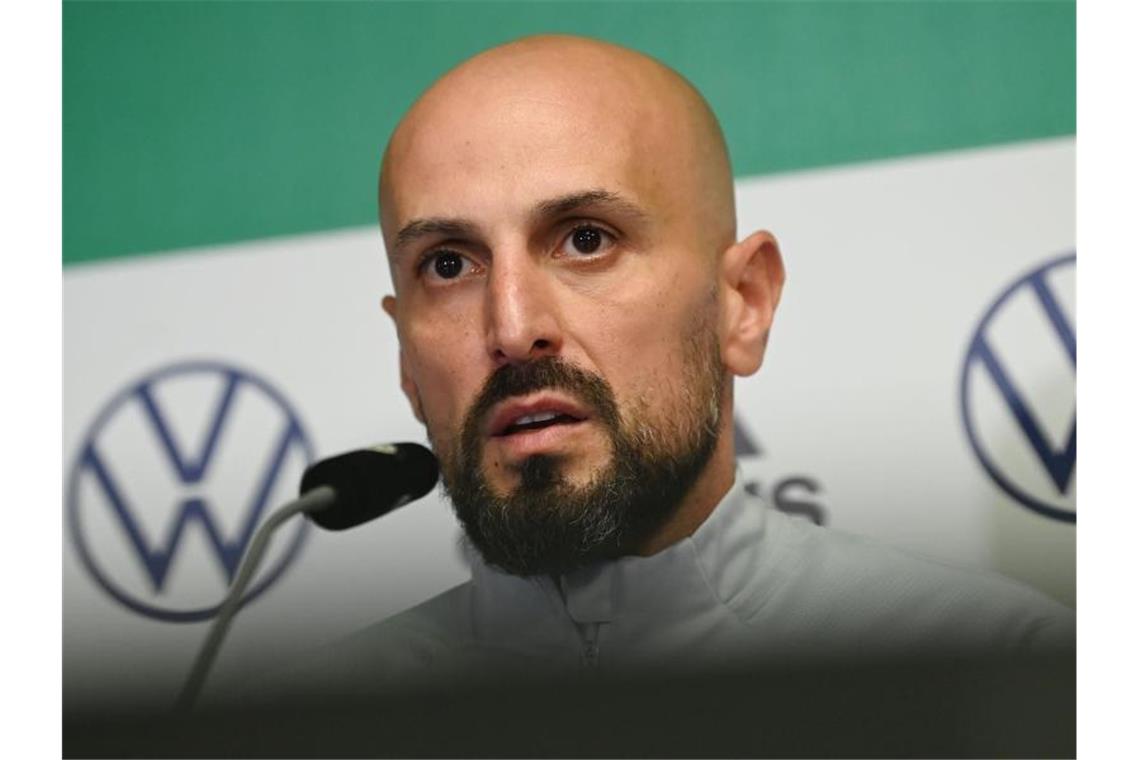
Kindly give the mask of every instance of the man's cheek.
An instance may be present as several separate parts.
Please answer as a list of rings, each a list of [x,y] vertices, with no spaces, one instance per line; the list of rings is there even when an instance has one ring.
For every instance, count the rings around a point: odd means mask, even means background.
[[[421,394],[423,419],[431,442],[438,456],[454,456],[458,449],[465,419],[466,410],[471,408],[458,401],[458,394],[438,384],[432,391]]]

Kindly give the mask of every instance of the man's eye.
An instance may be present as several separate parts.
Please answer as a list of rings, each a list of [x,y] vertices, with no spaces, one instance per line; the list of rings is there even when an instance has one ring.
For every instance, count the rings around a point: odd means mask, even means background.
[[[442,250],[433,253],[424,259],[420,269],[429,277],[449,280],[454,279],[471,269],[471,262],[458,252],[447,250]]]
[[[572,230],[561,247],[559,253],[566,256],[577,257],[592,256],[604,253],[614,244],[613,236],[601,228],[591,225],[580,225]]]

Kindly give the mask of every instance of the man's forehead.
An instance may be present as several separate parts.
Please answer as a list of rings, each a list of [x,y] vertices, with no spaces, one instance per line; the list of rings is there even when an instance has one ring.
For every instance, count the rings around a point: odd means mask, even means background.
[[[442,213],[474,212],[480,208],[529,208],[533,203],[585,189],[605,188],[647,200],[652,190],[648,182],[653,176],[650,154],[643,154],[635,129],[629,123],[605,114],[564,108],[554,103],[503,102],[501,111],[470,118],[460,124],[438,123],[426,125],[406,150],[389,156],[386,200],[397,217]]]

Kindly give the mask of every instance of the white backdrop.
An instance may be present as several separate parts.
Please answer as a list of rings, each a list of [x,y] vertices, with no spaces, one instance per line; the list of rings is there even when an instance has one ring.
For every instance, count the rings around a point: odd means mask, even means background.
[[[763,227],[777,234],[789,277],[762,371],[736,387],[742,475],[779,507],[947,561],[990,568],[1023,580],[1069,604],[1075,604],[1075,482],[1067,445],[1075,417],[1075,367],[1063,336],[1075,321],[1074,286],[1074,139],[1052,140],[738,181],[740,234]],[[425,440],[398,388],[395,335],[378,302],[391,289],[378,230],[369,227],[71,268],[64,276],[65,429],[64,648],[65,707],[132,697],[172,700],[204,635],[208,610],[224,594],[227,567],[242,547],[242,531],[294,493],[304,461],[378,441]],[[218,678],[256,669],[399,611],[466,578],[457,548],[458,528],[448,506],[435,495],[352,532],[283,529],[261,576],[263,591],[241,614],[218,660]],[[973,346],[988,346],[1015,392],[1003,392]],[[232,401],[219,404],[232,376]],[[1001,487],[984,462],[1021,498]]]

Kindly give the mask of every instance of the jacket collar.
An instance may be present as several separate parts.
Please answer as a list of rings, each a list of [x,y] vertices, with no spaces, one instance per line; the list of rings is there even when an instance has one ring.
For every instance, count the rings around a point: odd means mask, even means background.
[[[486,564],[474,551],[470,552],[473,572],[475,636],[484,643],[512,641],[512,648],[539,649],[578,641],[580,626],[607,624],[629,641],[648,641],[671,624],[722,615],[750,617],[765,598],[756,569],[764,563],[768,515],[761,501],[746,492],[738,472],[734,484],[696,532],[658,553],[647,557],[630,556],[611,561],[600,562],[556,578],[545,577],[523,578],[510,576]]]

